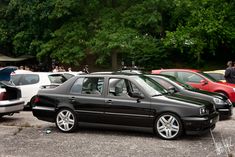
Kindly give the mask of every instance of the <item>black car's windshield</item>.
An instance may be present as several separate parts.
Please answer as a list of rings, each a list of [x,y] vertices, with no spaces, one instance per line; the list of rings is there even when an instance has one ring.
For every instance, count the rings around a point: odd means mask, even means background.
[[[162,95],[168,93],[168,91],[158,83],[149,77],[143,75],[139,75],[141,76],[135,77],[135,79],[149,94],[153,96]]]
[[[197,72],[200,74],[212,81],[214,82],[218,82],[218,80],[217,80],[209,75],[209,74],[202,72]]]
[[[167,75],[166,77],[178,84],[186,89],[195,89],[193,87],[181,81],[174,77],[170,76],[168,77]]]

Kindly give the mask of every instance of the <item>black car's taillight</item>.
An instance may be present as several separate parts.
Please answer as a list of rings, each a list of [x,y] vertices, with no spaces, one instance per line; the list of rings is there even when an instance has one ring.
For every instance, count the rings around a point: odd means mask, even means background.
[[[39,97],[35,97],[33,102],[36,103],[40,102],[40,101]]]

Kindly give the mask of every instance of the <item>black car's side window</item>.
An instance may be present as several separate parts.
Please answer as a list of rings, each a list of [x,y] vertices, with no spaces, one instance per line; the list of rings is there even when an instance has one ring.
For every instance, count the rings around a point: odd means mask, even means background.
[[[86,78],[84,78],[82,86],[82,90],[81,92],[82,94],[86,94],[101,95],[103,91],[104,82],[104,78],[88,77]]]
[[[128,93],[127,84],[126,80],[121,78],[111,78],[109,81],[109,96],[120,97],[126,97],[126,98],[130,97]]]
[[[131,93],[137,93],[142,96],[144,96],[144,95],[138,87],[133,83],[129,81],[129,86]]]
[[[81,94],[82,89],[82,85],[84,78],[80,78],[76,80],[71,89],[71,93],[74,93]]]

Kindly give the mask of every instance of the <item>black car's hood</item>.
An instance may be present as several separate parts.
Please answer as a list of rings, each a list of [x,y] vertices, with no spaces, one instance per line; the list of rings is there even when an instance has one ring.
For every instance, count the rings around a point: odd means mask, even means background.
[[[213,104],[209,101],[205,100],[190,96],[183,95],[175,93],[171,94],[169,94],[163,95],[170,100],[175,100],[173,101],[177,100],[179,104],[190,103],[188,104],[199,106],[207,106],[209,108],[213,108]]]
[[[219,93],[211,92],[197,89],[187,89],[188,91],[200,93],[200,94],[212,96],[223,100],[227,100],[228,98],[226,96]]]

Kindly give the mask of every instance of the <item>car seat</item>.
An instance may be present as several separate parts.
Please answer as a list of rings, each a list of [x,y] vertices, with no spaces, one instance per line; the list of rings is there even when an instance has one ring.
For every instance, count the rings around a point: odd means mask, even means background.
[[[91,89],[91,94],[100,94],[98,95],[102,94],[98,91],[96,84],[93,83],[89,86],[91,87],[90,91]]]
[[[123,88],[116,86],[115,89],[115,96],[129,97],[129,95],[128,94],[123,92]]]

